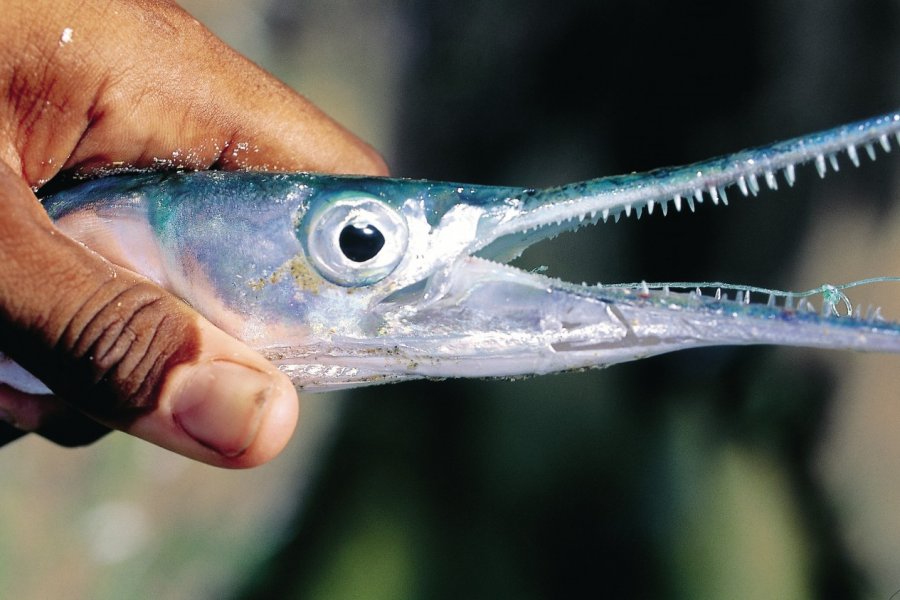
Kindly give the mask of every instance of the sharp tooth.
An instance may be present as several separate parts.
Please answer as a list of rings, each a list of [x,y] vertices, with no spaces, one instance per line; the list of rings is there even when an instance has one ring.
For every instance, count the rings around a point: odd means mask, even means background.
[[[586,219],[587,215],[585,214],[581,214],[579,217],[579,223],[583,222]]]
[[[630,204],[626,204],[625,207],[625,215],[626,217],[630,217],[632,209],[632,205]]]
[[[789,311],[793,310],[793,296],[789,295],[788,294],[785,298],[784,306],[783,307],[785,311]]]
[[[871,142],[865,144],[865,146],[867,154],[872,161],[875,161],[877,157],[875,152],[875,148]]]
[[[609,212],[610,212],[608,208],[602,210],[602,217],[605,223],[607,221],[609,216]]]
[[[715,294],[715,299],[716,301],[720,301],[722,298],[722,292],[721,288],[717,288]]]
[[[744,176],[739,176],[737,183],[739,188],[741,192],[745,197],[749,195],[749,192],[747,186],[746,181]]]
[[[748,180],[750,192],[755,196],[759,193],[759,184],[756,175],[751,173]]]
[[[855,167],[859,167],[859,158],[856,149],[854,145],[848,145],[846,149],[848,156]]]
[[[680,194],[676,194],[673,199],[674,201],[674,205],[676,209],[677,213],[681,211],[682,201],[682,197]]]
[[[768,297],[767,304],[767,306],[771,308],[775,306],[776,300],[775,295],[770,293]]]
[[[769,170],[765,172],[765,179],[768,186],[770,190],[778,190],[777,182],[774,175],[775,174]]]
[[[642,215],[643,208],[640,204],[635,208],[636,214],[636,219],[640,219]]]
[[[593,220],[596,216],[598,211],[594,210],[590,212],[590,219]]]
[[[826,167],[825,160],[823,155],[820,154],[816,156],[815,161],[816,168],[820,178],[824,178],[826,171]]]
[[[742,304],[744,303],[744,299],[743,292],[741,291],[737,291],[736,294],[735,300],[738,304]]]
[[[714,205],[718,205],[719,199],[719,197],[717,189],[713,186],[709,186],[708,191]]]
[[[670,289],[668,285],[665,285],[663,288],[663,293],[665,296],[669,296],[670,294]]]
[[[793,187],[795,180],[795,168],[793,164],[789,164],[784,171],[784,176],[789,186]]]
[[[746,291],[744,298],[744,304],[749,305],[751,301],[750,290]]]
[[[725,187],[720,187],[719,189],[718,187],[718,192],[724,205],[728,206],[728,198],[726,192]]]
[[[891,146],[887,134],[882,134],[879,138],[880,145],[886,153],[891,151]]]
[[[614,222],[617,223],[619,222],[622,212],[617,212],[614,216]]]
[[[894,134],[898,144],[900,144],[900,131],[898,131]]]
[[[694,192],[694,197],[697,201],[698,203],[702,203],[703,201],[703,194],[701,189],[697,188]]]
[[[836,154],[829,154],[828,157],[829,162],[833,170],[833,171],[838,172],[839,170],[839,165]]]
[[[664,217],[667,216],[667,212],[668,208],[667,207],[667,200],[662,200],[660,203],[662,213]]]
[[[687,195],[686,200],[690,209],[692,213],[695,212],[695,207],[693,198]]]
[[[649,200],[647,204],[648,214],[648,215],[652,215],[655,205],[655,201],[653,200]]]
[[[645,296],[645,297],[650,295],[650,290],[646,281],[642,281],[641,284],[641,295]]]

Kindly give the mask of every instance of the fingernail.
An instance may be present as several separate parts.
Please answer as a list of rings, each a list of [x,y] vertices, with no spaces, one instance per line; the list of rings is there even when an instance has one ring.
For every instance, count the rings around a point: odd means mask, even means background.
[[[212,362],[198,366],[178,392],[173,402],[173,414],[176,421],[186,433],[199,443],[226,457],[235,457],[244,452],[255,439],[259,428],[264,406],[272,390],[273,383],[272,378],[259,371],[230,362]]]

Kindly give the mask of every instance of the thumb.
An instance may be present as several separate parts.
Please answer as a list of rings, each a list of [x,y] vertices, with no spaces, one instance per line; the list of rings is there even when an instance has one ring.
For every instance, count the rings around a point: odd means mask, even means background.
[[[268,461],[282,449],[293,431],[297,416],[296,392],[287,377],[253,351],[210,324],[181,301],[141,277],[113,265],[57,231],[26,184],[0,162],[0,332],[0,349],[47,384],[58,397],[102,424],[122,430],[189,457],[223,467],[249,467]]]

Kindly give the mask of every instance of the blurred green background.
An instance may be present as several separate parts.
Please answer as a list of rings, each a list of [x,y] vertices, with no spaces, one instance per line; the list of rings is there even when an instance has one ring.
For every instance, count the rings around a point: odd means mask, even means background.
[[[30,437],[0,451],[0,598],[578,598],[887,598],[900,588],[900,365],[896,357],[764,348],[685,351],[601,371],[524,380],[422,382],[304,398],[301,429],[282,458],[255,471],[227,472],[197,465],[116,433],[87,449],[65,450]],[[383,152],[396,175],[472,182],[539,186],[692,161],[868,116],[900,106],[900,2],[833,0],[752,3],[612,1],[336,0],[189,0],[183,6],[227,41],[304,94]],[[897,150],[888,159],[820,181],[811,168],[800,169],[796,188],[663,219],[660,214],[563,236],[526,253],[519,263],[573,281],[721,280],[796,289],[900,272],[900,170]],[[888,316],[900,317],[900,292],[895,285],[851,294],[855,302],[882,304]]]

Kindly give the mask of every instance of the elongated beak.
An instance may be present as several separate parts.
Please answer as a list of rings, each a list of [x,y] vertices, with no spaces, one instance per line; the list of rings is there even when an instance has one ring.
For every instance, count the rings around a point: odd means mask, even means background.
[[[306,390],[329,389],[426,377],[512,377],[604,366],[681,349],[709,346],[767,344],[900,353],[900,325],[882,320],[878,314],[837,316],[845,308],[842,295],[823,298],[817,307],[805,297],[798,302],[772,296],[772,302],[748,302],[750,291],[699,293],[674,290],[574,285],[470,256],[458,262],[421,292],[378,306],[379,337],[363,339],[337,339],[315,352],[316,365],[312,372],[296,355],[273,356]]]

